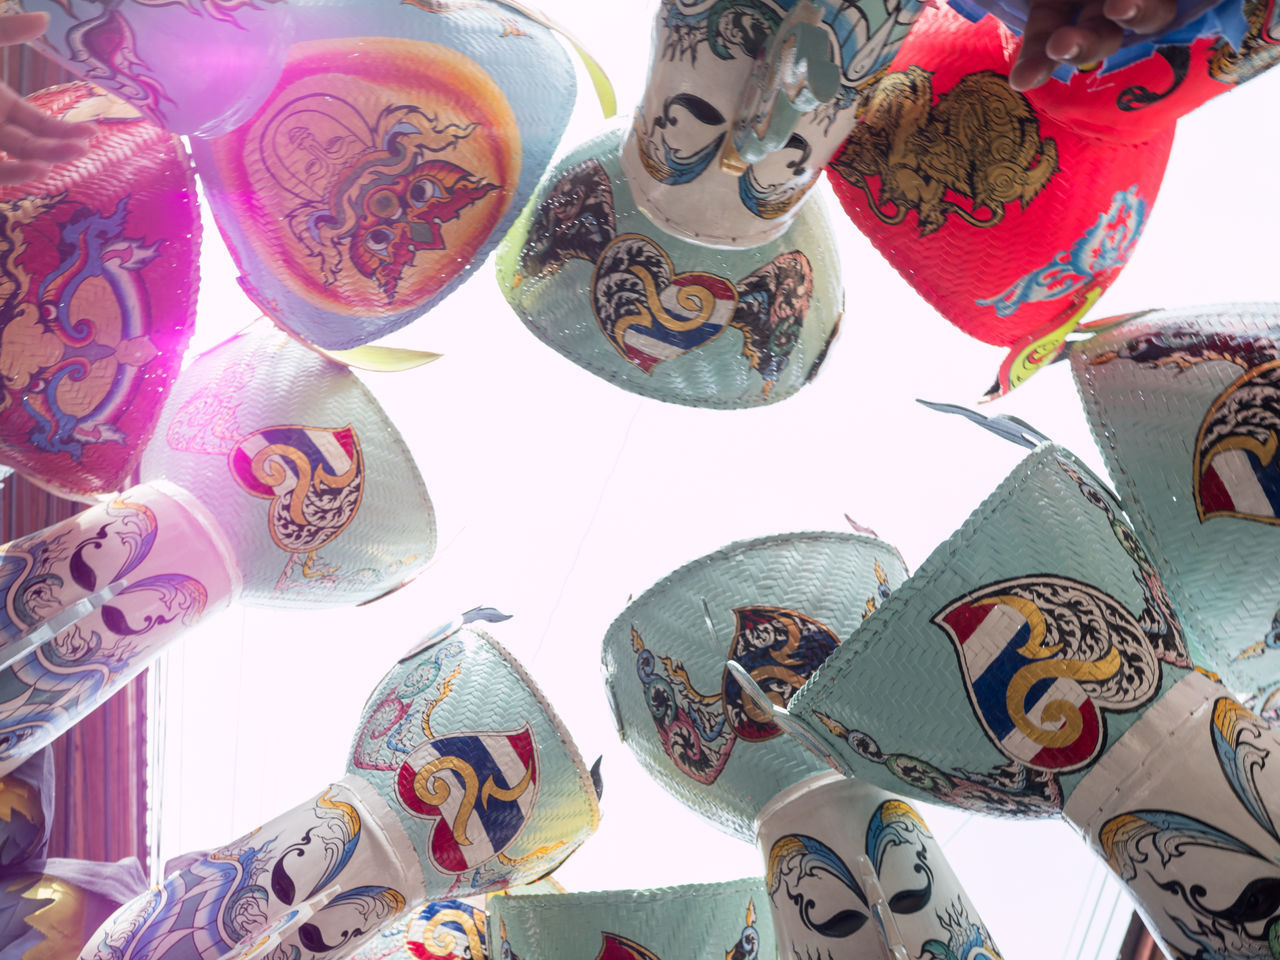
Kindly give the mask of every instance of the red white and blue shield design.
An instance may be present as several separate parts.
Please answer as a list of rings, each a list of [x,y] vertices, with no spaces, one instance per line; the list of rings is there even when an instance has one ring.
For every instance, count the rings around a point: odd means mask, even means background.
[[[337,430],[293,425],[281,425],[260,429],[239,440],[228,457],[231,472],[238,484],[250,494],[271,501],[270,528],[273,540],[283,549],[299,554],[314,550],[336,538],[354,517],[362,496],[364,473],[360,446],[354,429],[349,425]]]
[[[1159,663],[1137,620],[1117,601],[1094,587],[1067,578],[1044,576],[993,583],[955,601],[932,619],[953,641],[975,713],[996,746],[1009,758],[1037,769],[1061,773],[1086,767],[1097,756],[1106,738],[1104,709],[1132,709],[1153,697],[1159,686]]]
[[[521,831],[534,809],[540,788],[533,731],[527,726],[515,732],[460,733],[433,739],[417,746],[397,774],[397,794],[403,806],[414,816],[437,820],[428,847],[433,864],[444,874],[458,874],[472,870],[503,852]]]
[[[1194,468],[1196,505],[1201,521],[1220,516],[1232,516],[1280,525],[1280,464],[1276,456],[1280,438],[1280,361],[1272,361],[1248,371],[1215,400],[1203,422],[1197,442]]]
[[[726,279],[704,272],[676,273],[668,254],[649,238],[634,234],[622,234],[607,246],[597,264],[592,286],[593,308],[602,330],[621,355],[648,374],[658,363],[688,353],[718,336],[734,317],[739,295],[735,286]]]

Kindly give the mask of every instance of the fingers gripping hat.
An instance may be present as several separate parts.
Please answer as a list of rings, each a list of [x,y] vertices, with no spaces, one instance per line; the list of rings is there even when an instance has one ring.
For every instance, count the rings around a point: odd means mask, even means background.
[[[226,606],[238,593],[239,579],[231,552],[212,516],[184,491],[162,481],[136,486],[67,520],[0,547],[0,592],[4,605],[0,615],[0,776],[16,767],[103,703],[137,674],[168,644],[208,615]]]
[[[906,568],[895,548],[873,537],[847,532],[784,535],[739,542],[685,565],[643,593],[618,616],[605,635],[602,658],[606,687],[623,740],[661,787],[721,829],[750,843],[755,839],[754,821],[762,807],[781,791],[824,769],[822,763],[790,740],[743,693],[739,682],[725,671],[729,659],[739,660],[771,697],[784,704],[852,629],[906,577]]]
[[[1218,672],[1227,686],[1246,696],[1261,695],[1255,707],[1270,719],[1276,715],[1275,691],[1279,684],[1280,531],[1280,481],[1275,454],[1280,431],[1277,370],[1280,366],[1280,305],[1242,304],[1149,312],[1099,323],[1100,334],[1073,347],[1070,361],[1092,429],[1122,499],[1188,627],[1188,640],[1194,661]]]
[[[385,677],[367,702],[345,775],[313,798],[232,844],[193,858],[156,888],[123,907],[88,941],[82,960],[186,960],[188,942],[201,943],[203,960],[272,956],[344,957],[412,904],[499,889],[538,878],[557,866],[593,832],[599,816],[591,776],[554,713],[517,663],[487,635],[464,623],[427,638]]]
[[[785,708],[772,709],[772,718],[843,770],[887,788],[993,815],[1063,816],[1081,832],[1131,891],[1169,955],[1265,956],[1280,927],[1280,907],[1256,892],[1280,884],[1280,837],[1275,826],[1280,771],[1266,757],[1280,756],[1277,736],[1214,679],[1190,668],[1182,631],[1157,572],[1108,490],[1066,451],[1047,443],[1037,448],[942,546],[834,653]]]
[[[549,161],[573,105],[574,75],[566,54],[547,27],[502,2],[368,4],[359,0],[298,8],[298,30],[282,76],[255,115],[233,132],[192,145],[213,213],[242,273],[241,283],[254,301],[282,327],[323,348],[346,349],[374,340],[418,318],[453,290],[508,230]]]
[[[292,13],[307,0],[121,0],[91,3],[85,0],[5,0],[4,12],[46,12],[51,24],[37,46],[73,74],[123,99],[149,120],[174,133],[211,135],[234,127],[249,116],[267,94],[279,74],[292,32]]]
[[[97,130],[83,159],[57,165],[42,179],[0,189],[0,317],[0,460],[60,495],[81,499],[126,488],[151,433],[191,335],[196,300],[200,227],[192,171],[180,140],[143,119],[132,107],[84,82],[44,90],[27,99],[41,110],[64,119],[94,121]]]
[[[1086,129],[1114,125],[1114,134],[1122,139],[1146,139],[1135,131],[1167,124],[1209,98],[1275,64],[1277,56],[1276,5],[1270,0],[1180,0],[1174,22],[1161,33],[1140,35],[1126,30],[1121,49],[1101,62],[1079,67],[1059,63],[1053,74],[1054,81],[1037,88],[1031,95],[1036,101],[1055,102],[1066,108],[1062,120],[1070,114],[1083,121]],[[1019,35],[1025,29],[1025,3],[1017,0],[950,0],[950,5],[968,19],[979,20],[986,8]]]
[[[773,925],[763,903],[766,894],[759,878],[721,883],[689,885],[647,890],[615,890],[586,893],[528,894],[517,892],[488,899],[488,938],[492,955],[507,960],[775,960]]]
[[[262,321],[195,360],[184,373],[163,411],[155,439],[144,455],[141,471],[144,478],[166,478],[191,492],[210,511],[229,542],[243,577],[245,602],[303,606],[366,602],[396,589],[424,567],[435,547],[434,513],[414,461],[382,409],[348,368],[318,355]]]
[[[867,98],[860,121],[829,167],[830,180],[848,216],[913,287],[948,320],[976,338],[1009,349],[993,388],[1004,393],[1059,354],[1066,336],[1128,262],[1159,189],[1172,141],[1173,125],[1163,126],[1142,143],[1118,143],[1065,124],[1007,85],[1013,47],[1012,35],[991,18],[972,24],[944,8],[924,12],[893,62],[890,72]]]
[[[843,300],[830,224],[817,203],[807,203],[779,238],[750,249],[715,249],[667,231],[642,213],[617,158],[623,131],[613,130],[581,145],[549,171],[529,207],[505,239],[498,255],[498,281],[508,301],[533,334],[579,366],[631,392],[664,401],[717,408],[737,408],[778,401],[793,394],[816,374],[837,331]]]

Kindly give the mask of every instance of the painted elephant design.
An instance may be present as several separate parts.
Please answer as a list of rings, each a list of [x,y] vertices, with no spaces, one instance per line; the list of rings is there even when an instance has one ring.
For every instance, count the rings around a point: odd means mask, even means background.
[[[1040,135],[1038,118],[1025,97],[1009,88],[1007,78],[990,69],[966,76],[934,103],[931,73],[913,65],[904,71],[887,74],[871,95],[861,120],[831,164],[840,176],[866,193],[872,210],[885,224],[900,224],[914,208],[922,237],[940,229],[952,213],[975,228],[999,224],[1009,203],[1018,202],[1025,208],[1058,172],[1057,143]]]

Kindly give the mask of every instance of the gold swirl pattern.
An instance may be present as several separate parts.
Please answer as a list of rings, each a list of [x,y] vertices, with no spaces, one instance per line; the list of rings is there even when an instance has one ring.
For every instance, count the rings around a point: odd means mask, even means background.
[[[435,913],[426,924],[421,935],[421,944],[426,956],[450,958],[464,956],[478,959],[486,956],[485,945],[472,913],[456,908],[446,908]],[[459,928],[465,938],[465,944],[460,943],[459,931],[445,924],[452,924]]]
[[[413,790],[418,799],[431,806],[442,807],[452,797],[454,786],[440,774],[445,770],[453,771],[462,780],[464,793],[451,827],[453,837],[459,846],[469,846],[472,842],[467,834],[468,823],[476,808],[477,798],[486,808],[490,799],[511,802],[518,800],[529,788],[533,775],[532,768],[526,768],[524,776],[516,786],[509,788],[499,787],[492,776],[488,777],[482,787],[473,766],[459,756],[442,756],[423,766],[413,778]]]

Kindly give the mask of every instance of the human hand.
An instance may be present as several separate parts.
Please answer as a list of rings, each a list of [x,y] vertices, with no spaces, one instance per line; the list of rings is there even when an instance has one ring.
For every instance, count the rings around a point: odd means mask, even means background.
[[[1059,63],[1078,66],[1095,62],[1115,53],[1120,47],[1126,30],[1140,35],[1160,33],[1172,23],[1178,12],[1177,0],[1031,0],[1020,51],[1009,76],[1010,85],[1016,90],[1027,90],[1045,83]]]
[[[94,125],[86,123],[70,123],[48,116],[27,102],[13,89],[0,82],[0,148],[6,157],[0,160],[0,185],[20,183],[44,174],[53,164],[72,161],[84,155],[88,147],[88,140],[95,132]],[[23,13],[0,16],[0,47],[22,44],[41,36],[50,24],[46,13]]]

